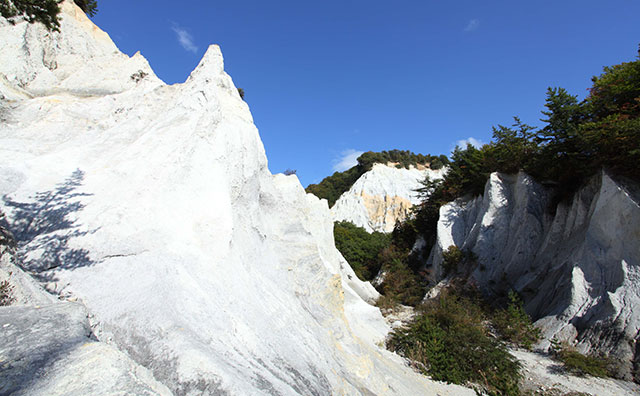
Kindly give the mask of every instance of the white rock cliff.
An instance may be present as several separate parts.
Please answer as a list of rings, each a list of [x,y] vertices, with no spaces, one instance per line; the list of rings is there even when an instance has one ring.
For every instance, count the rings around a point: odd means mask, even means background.
[[[16,238],[23,267],[62,300],[76,301],[73,307],[55,308],[41,318],[73,316],[68,344],[80,347],[87,336],[102,341],[90,347],[99,354],[104,344],[124,371],[140,373],[128,393],[166,394],[166,389],[176,395],[338,395],[474,394],[471,390],[429,381],[408,368],[400,358],[376,346],[389,330],[377,309],[367,303],[378,297],[373,287],[358,280],[333,244],[332,220],[326,202],[306,194],[295,176],[270,175],[263,146],[249,111],[224,69],[220,48],[212,45],[185,83],[168,86],[157,78],[142,55],[126,56],[69,0],[62,3],[61,33],[50,33],[38,24],[0,22],[0,183],[1,207]],[[123,390],[105,382],[86,389],[69,377],[78,361],[70,358],[39,369],[28,389],[39,389],[40,394],[113,394]],[[1,308],[0,319],[26,322],[40,311],[28,306]],[[9,348],[2,354],[26,352]],[[82,324],[83,309],[90,320]],[[8,328],[0,327],[6,340]]]
[[[522,173],[517,175],[491,174],[482,197],[458,200],[441,207],[438,225],[438,238],[428,262],[438,280],[441,276],[442,252],[452,245],[476,253],[479,265],[470,276],[481,290],[498,293],[514,289],[523,296],[526,310],[535,318],[546,339],[556,338],[575,343],[582,352],[605,352],[620,362],[619,373],[630,380],[633,372],[637,376],[640,350],[640,292],[640,195],[635,184],[616,181],[603,172],[576,193],[570,202],[560,203],[553,213],[552,192]]]
[[[403,168],[399,169],[394,166],[388,166],[384,164],[374,164],[372,169],[363,174],[353,185],[349,190],[342,194],[331,209],[334,221],[348,221],[370,232],[378,231],[388,233],[393,231],[396,222],[405,220],[409,214],[411,207],[420,201],[416,190],[421,187],[421,183],[428,176],[433,180],[442,179],[445,170],[418,169],[414,167],[407,169]]]

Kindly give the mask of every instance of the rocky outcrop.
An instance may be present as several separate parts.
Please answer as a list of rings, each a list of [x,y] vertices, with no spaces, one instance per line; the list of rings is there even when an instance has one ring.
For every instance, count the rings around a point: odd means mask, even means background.
[[[68,396],[131,394],[149,396],[172,395],[168,388],[154,379],[151,372],[132,361],[127,355],[110,346],[91,338],[92,334],[84,307],[78,303],[62,302],[43,306],[11,306],[0,309],[0,341],[2,356],[0,375],[0,395],[36,395],[49,396],[53,395]]]
[[[553,192],[540,185],[523,173],[516,175],[492,174],[482,197],[458,200],[441,207],[438,225],[438,240],[428,261],[436,278],[441,277],[442,251],[453,245],[476,254],[478,265],[470,276],[480,289],[496,295],[513,288],[522,295],[526,309],[537,321],[547,340],[554,337],[575,343],[582,352],[590,351],[607,353],[620,362],[619,374],[628,379],[637,367],[639,356],[640,312],[635,308],[640,302],[640,201],[637,186],[615,180],[603,172],[578,191],[570,201],[553,208],[551,202]]]
[[[155,379],[176,395],[272,395],[473,394],[470,390],[429,381],[406,367],[401,359],[377,346],[389,330],[378,309],[367,303],[378,297],[373,287],[358,280],[333,244],[333,223],[326,202],[306,194],[295,176],[271,175],[263,147],[249,111],[224,69],[220,48],[212,45],[185,84],[163,85],[140,55],[130,58],[120,53],[110,40],[67,0],[63,5],[60,33],[51,33],[36,24],[0,22],[0,117],[0,196],[26,269],[61,300],[76,301],[86,308],[92,335],[120,351],[113,359],[120,362],[125,355],[150,371]],[[60,349],[57,335],[45,349],[62,357],[42,366],[56,384],[73,384],[76,379],[67,374],[76,367],[71,356],[91,358],[101,352],[102,346],[81,347],[87,342],[88,326],[75,321]],[[135,372],[122,380],[123,393],[146,393],[137,380],[149,377]],[[50,311],[52,324],[76,309],[70,305]],[[37,311],[24,308],[10,312],[26,324]],[[29,376],[38,362],[29,360],[14,376]],[[31,352],[12,348],[15,359]],[[20,343],[30,346],[36,339],[25,338]],[[98,394],[89,388],[75,393]]]
[[[5,286],[2,301],[9,304],[0,308],[0,395],[45,395],[49,396],[134,394],[145,395],[171,395],[169,389],[154,379],[151,372],[138,364],[112,346],[95,340],[88,318],[89,314],[82,304],[60,301],[41,287],[36,281],[19,267],[15,243],[11,234],[4,226],[0,225],[0,282]],[[3,223],[3,215],[0,211],[0,224]]]
[[[405,220],[410,212],[411,207],[420,202],[416,190],[421,187],[421,183],[428,176],[433,180],[443,178],[444,170],[432,170],[428,168],[419,169],[414,167],[408,169],[382,164],[374,164],[372,169],[362,175],[347,192],[343,193],[330,210],[335,221],[348,221],[370,232],[378,231],[387,233],[393,231],[396,222]]]

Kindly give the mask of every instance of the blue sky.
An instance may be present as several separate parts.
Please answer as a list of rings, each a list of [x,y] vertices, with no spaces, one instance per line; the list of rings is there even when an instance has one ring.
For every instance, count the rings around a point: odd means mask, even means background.
[[[159,77],[168,83],[183,82],[198,63],[209,44],[220,44],[225,58],[225,68],[237,86],[243,88],[266,149],[272,173],[295,169],[304,187],[350,164],[360,151],[400,149],[426,154],[448,154],[457,142],[471,138],[481,143],[490,141],[492,125],[509,124],[516,115],[529,124],[538,124],[548,86],[561,86],[584,99],[592,76],[601,73],[601,67],[635,59],[640,41],[640,0],[578,1],[357,1],[219,1],[101,0],[94,21],[111,36],[121,50],[130,55],[141,50]]]

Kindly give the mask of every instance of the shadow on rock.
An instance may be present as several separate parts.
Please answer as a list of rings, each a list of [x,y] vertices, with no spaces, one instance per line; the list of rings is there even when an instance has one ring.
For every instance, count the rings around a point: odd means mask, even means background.
[[[57,268],[70,269],[82,267],[94,264],[87,250],[69,247],[70,240],[97,231],[81,230],[71,215],[83,209],[85,205],[81,203],[80,198],[91,195],[76,191],[82,183],[85,173],[78,169],[51,191],[39,192],[29,202],[18,202],[7,197],[3,198],[4,203],[11,213],[12,223],[8,224],[8,228],[12,231],[20,249],[21,266],[43,280],[51,280],[44,272]]]

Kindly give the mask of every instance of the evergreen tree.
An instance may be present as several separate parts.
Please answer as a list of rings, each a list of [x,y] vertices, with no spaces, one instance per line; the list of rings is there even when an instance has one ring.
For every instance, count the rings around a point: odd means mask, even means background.
[[[59,4],[62,0],[42,0],[38,1],[30,0],[0,0],[0,15],[5,18],[11,23],[15,23],[15,19],[21,17],[30,23],[39,22],[43,24],[48,29],[54,31],[59,31],[60,24],[58,18],[60,11]]]
[[[95,16],[98,10],[97,5],[97,0],[74,0],[75,4],[79,6],[85,13],[91,17]]]

